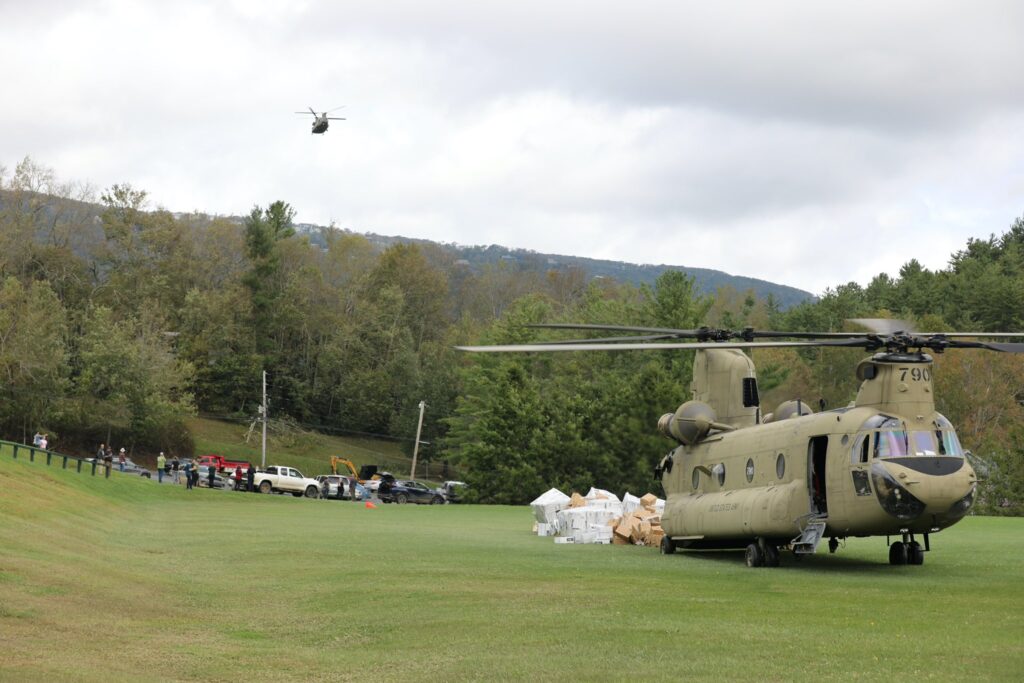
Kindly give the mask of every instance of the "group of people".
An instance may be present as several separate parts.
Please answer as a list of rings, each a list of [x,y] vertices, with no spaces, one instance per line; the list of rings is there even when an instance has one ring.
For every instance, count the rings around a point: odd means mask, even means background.
[[[33,441],[33,445],[44,450],[48,449],[49,443],[49,438],[48,434],[37,432],[34,436]]]
[[[109,468],[112,466],[114,456],[112,448],[108,445],[101,443],[96,454],[95,459],[96,463],[102,463]],[[119,471],[124,472],[126,467],[127,459],[126,449],[122,447],[117,455],[118,459]]]
[[[191,489],[199,486],[200,474],[200,465],[195,458],[187,458],[180,460],[176,455],[169,459],[161,451],[157,459],[157,472],[158,482],[162,482],[163,476],[173,477],[173,483],[179,484],[181,475],[185,477],[186,488]],[[253,487],[255,472],[251,466],[243,476],[242,469],[236,469],[231,480],[236,490],[254,491]],[[214,488],[216,479],[216,468],[208,465],[206,474],[209,488]]]

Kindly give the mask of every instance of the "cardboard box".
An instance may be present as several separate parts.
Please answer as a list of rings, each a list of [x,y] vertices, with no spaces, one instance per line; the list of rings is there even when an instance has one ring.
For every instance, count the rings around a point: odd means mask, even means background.
[[[586,506],[587,502],[585,498],[578,493],[574,492],[570,497],[569,506],[573,508]]]
[[[640,498],[640,503],[644,508],[648,508],[653,509],[656,504],[658,499],[656,495],[649,492]]]

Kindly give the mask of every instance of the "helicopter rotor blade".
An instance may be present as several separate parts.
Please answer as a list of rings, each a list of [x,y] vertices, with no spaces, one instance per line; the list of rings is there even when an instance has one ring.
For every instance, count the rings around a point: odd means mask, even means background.
[[[329,120],[348,120],[343,117],[325,117]]]
[[[705,327],[694,329],[657,328],[649,327],[590,324],[540,323],[525,326],[530,328],[553,329],[598,330],[644,332],[679,338],[696,338],[702,340],[724,340],[737,338],[749,341],[756,338],[824,339],[844,339],[863,338],[865,334],[858,332],[799,332],[761,331],[748,328],[737,331]]]
[[[314,117],[318,116],[315,110],[310,106],[309,108],[308,106],[310,113],[311,113],[315,116]]]
[[[331,109],[324,113],[331,113],[340,109],[345,108],[346,105],[341,105],[341,106]]]
[[[678,339],[680,335],[670,334],[652,334],[650,335],[636,335],[617,337],[605,337],[585,339],[559,340],[544,341],[535,343],[549,345],[608,343],[623,342],[636,342]]]
[[[872,344],[873,340],[866,338],[859,339],[807,341],[749,342],[745,341],[735,342],[681,342],[659,343],[618,343],[524,344],[484,346],[457,346],[457,350],[484,353],[573,351],[662,350],[715,349],[781,348],[834,346],[839,347],[862,347]]]
[[[977,342],[950,341],[949,348],[980,348],[994,351],[1010,353],[1024,353],[1024,343]]]

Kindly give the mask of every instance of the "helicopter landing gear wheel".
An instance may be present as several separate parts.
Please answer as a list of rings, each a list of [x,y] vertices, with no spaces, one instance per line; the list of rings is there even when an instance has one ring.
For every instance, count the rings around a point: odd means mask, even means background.
[[[660,546],[660,554],[667,555],[675,553],[676,549],[675,545],[668,536],[664,536],[661,541]]]
[[[765,555],[757,543],[751,543],[746,547],[745,557],[746,565],[751,568],[764,566]]]
[[[923,565],[924,559],[924,552],[920,543],[913,541],[909,543],[907,550],[907,563],[911,565]]]
[[[907,545],[901,541],[896,541],[891,544],[889,548],[889,561],[891,565],[906,565],[908,562],[908,550]]]
[[[764,558],[764,566],[769,567],[778,567],[780,564],[780,556],[778,547],[770,543],[766,543],[763,550]]]
[[[828,547],[830,554],[834,554],[839,546],[839,540],[835,537],[831,537],[829,541]]]

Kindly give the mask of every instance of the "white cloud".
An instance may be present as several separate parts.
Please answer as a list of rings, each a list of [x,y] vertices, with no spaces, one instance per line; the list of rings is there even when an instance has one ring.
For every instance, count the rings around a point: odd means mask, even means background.
[[[603,2],[240,2],[81,2],[0,4],[0,59],[5,66],[5,97],[0,103],[0,163],[10,166],[27,154],[62,175],[104,186],[125,181],[148,190],[156,202],[173,209],[245,214],[252,205],[283,199],[296,206],[300,220],[463,243],[496,243],[551,252],[715,268],[813,290],[896,270],[911,257],[937,269],[969,238],[1005,230],[1023,208],[1024,51],[1016,31],[1024,22],[1024,7],[1012,2],[894,4]],[[310,136],[308,118],[293,114],[310,106],[321,109],[347,105],[325,136]]]

